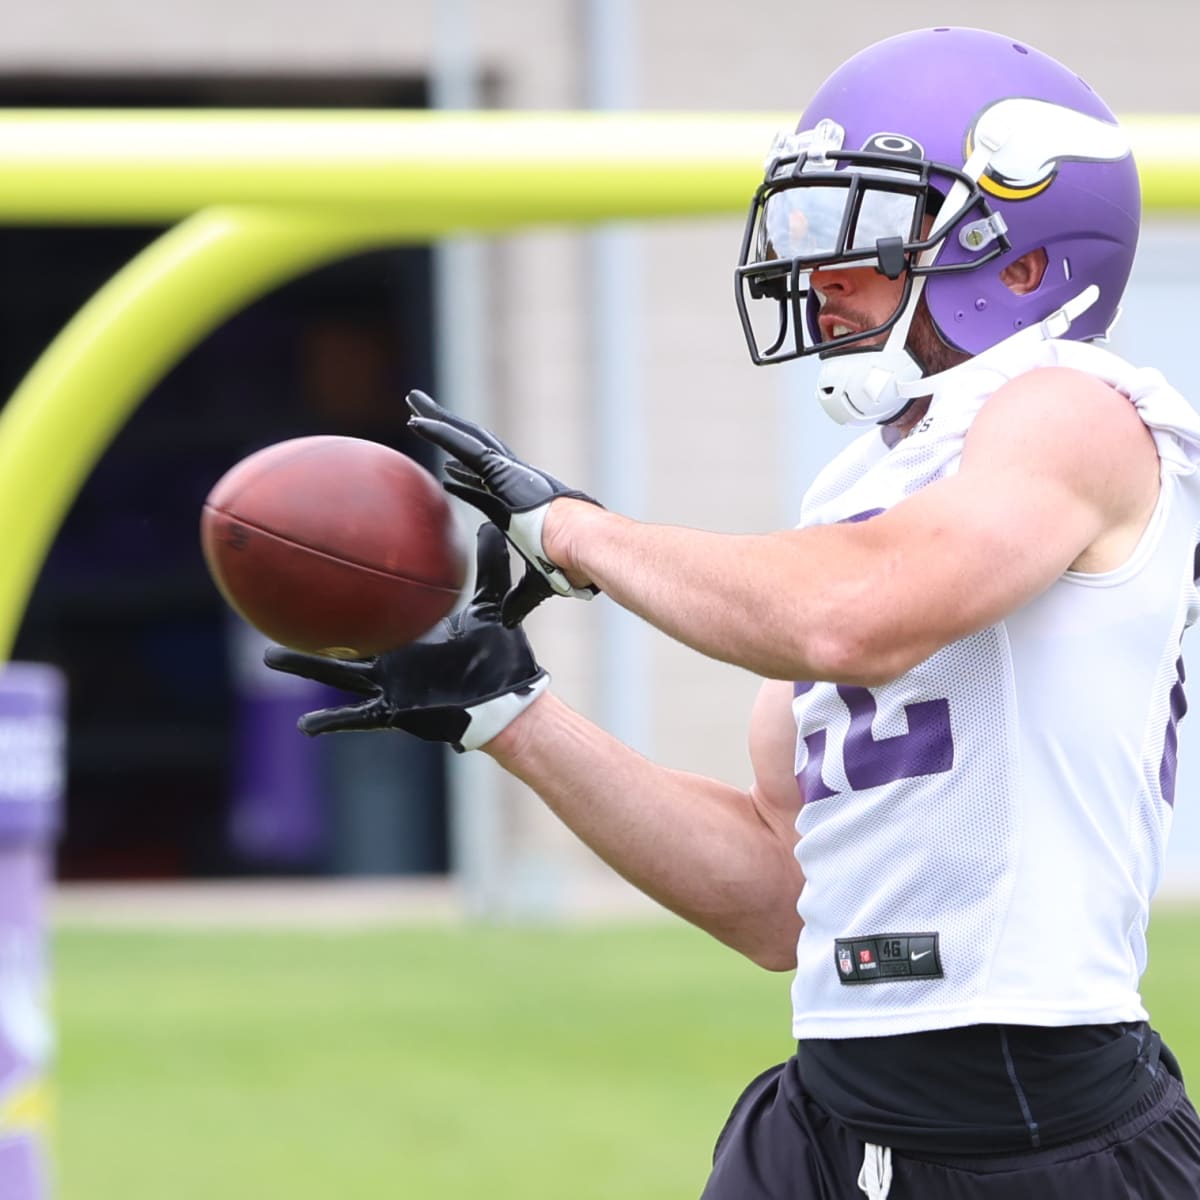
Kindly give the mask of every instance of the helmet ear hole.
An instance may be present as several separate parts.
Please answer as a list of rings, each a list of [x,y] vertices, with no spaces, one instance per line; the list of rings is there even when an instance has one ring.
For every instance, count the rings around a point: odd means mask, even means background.
[[[1044,246],[1028,252],[1006,266],[1000,273],[1000,280],[1015,295],[1022,296],[1030,294],[1038,289],[1045,275],[1048,262],[1048,256]]]

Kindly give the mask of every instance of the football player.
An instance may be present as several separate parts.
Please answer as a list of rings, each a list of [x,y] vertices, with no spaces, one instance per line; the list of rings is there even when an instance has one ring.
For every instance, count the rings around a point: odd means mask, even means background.
[[[449,454],[449,489],[481,509],[480,590],[471,604],[418,644],[361,664],[324,663],[274,648],[269,664],[351,687],[362,701],[301,719],[306,732],[395,726],[487,753],[531,786],[584,841],[647,894],[765,967],[793,972],[795,1056],[750,1083],[718,1140],[706,1200],[777,1198],[1179,1198],[1200,1195],[1200,1123],[1139,995],[1148,920],[1171,822],[1183,688],[1180,639],[1199,611],[1194,572],[1200,519],[1200,420],[1158,372],[1129,365],[1100,346],[1117,315],[1139,235],[1139,182],[1126,135],[1102,100],[1074,72],[1022,42],[980,30],[941,27],[889,38],[851,57],[819,88],[794,132],[776,139],[752,205],[736,273],[741,321],[755,363],[818,357],[818,401],[833,418],[865,429],[812,483],[795,530],[741,537],[645,524],[610,512],[520,459],[498,438],[413,393],[411,426]],[[525,612],[550,594],[588,596],[597,590],[698,651],[764,677],[750,735],[756,781],[749,791],[651,764],[557,700],[519,627]],[[504,535],[526,560],[526,577],[510,589]]]

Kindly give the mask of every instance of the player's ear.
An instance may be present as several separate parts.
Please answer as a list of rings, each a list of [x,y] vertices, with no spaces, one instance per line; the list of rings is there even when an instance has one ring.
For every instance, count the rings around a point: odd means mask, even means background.
[[[1031,293],[1040,285],[1046,269],[1048,258],[1045,248],[1039,248],[1025,254],[1004,268],[1000,275],[1001,281],[1017,295],[1025,295]]]

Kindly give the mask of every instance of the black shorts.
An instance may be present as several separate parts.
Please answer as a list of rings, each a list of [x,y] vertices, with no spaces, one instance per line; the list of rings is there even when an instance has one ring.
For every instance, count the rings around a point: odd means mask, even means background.
[[[997,1157],[948,1158],[891,1150],[891,1183],[887,1200],[1180,1200],[1200,1199],[1200,1123],[1180,1080],[1164,1071],[1154,1085],[1117,1121],[1085,1139],[1044,1150]],[[739,1099],[718,1140],[714,1154],[714,1167],[701,1200],[863,1200],[858,1181],[866,1146],[804,1093],[794,1058],[755,1078]]]

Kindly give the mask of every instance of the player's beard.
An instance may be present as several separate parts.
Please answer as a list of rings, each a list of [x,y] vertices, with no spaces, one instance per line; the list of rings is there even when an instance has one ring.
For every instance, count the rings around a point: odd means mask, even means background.
[[[949,346],[942,338],[936,327],[923,293],[913,316],[907,341],[908,352],[913,355],[927,376],[940,373],[967,360],[970,355]]]
[[[926,377],[939,374],[967,360],[970,355],[949,346],[940,335],[922,293],[913,316],[906,344],[907,351],[916,361]],[[890,431],[884,435],[889,445],[906,434],[927,410],[931,395],[925,394],[914,398],[893,418],[885,423]]]
[[[936,327],[923,293],[917,303],[906,342],[906,350],[914,357],[926,376],[937,374],[967,360],[970,355],[950,347],[942,338]],[[877,323],[876,318],[865,312],[838,304],[835,312],[851,326],[865,329]],[[863,342],[862,345],[880,348],[887,342],[889,335],[885,333]],[[822,304],[822,312],[826,312],[826,305]]]

